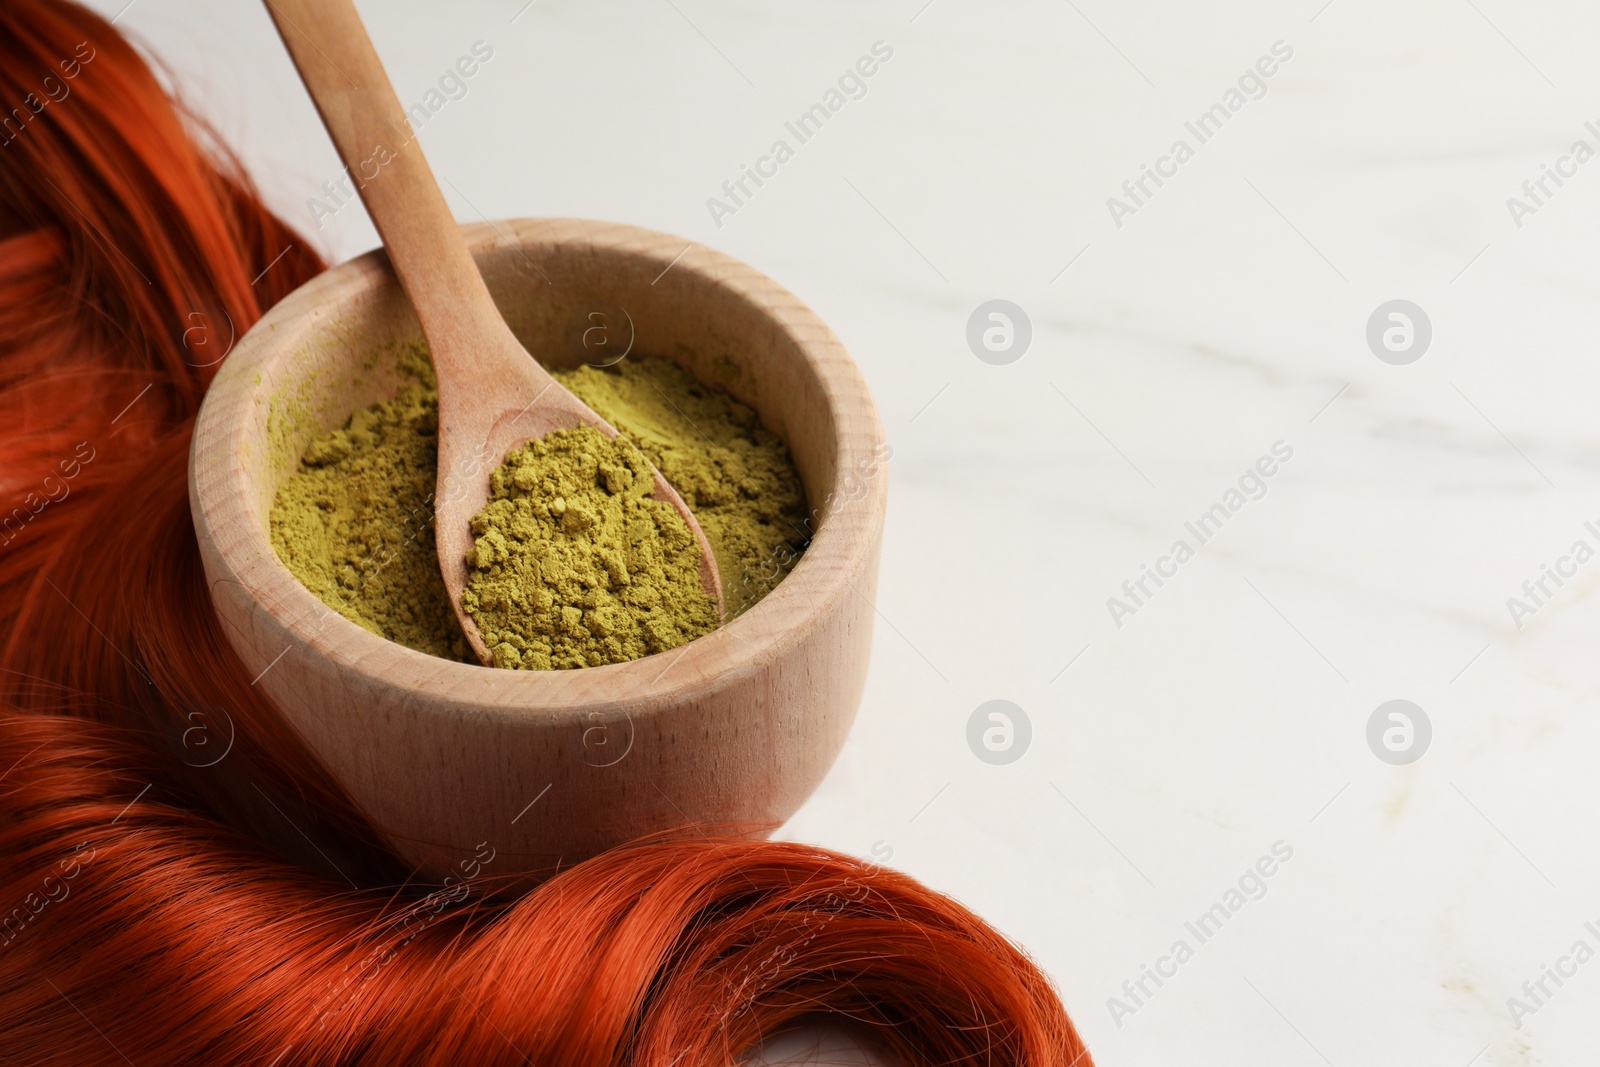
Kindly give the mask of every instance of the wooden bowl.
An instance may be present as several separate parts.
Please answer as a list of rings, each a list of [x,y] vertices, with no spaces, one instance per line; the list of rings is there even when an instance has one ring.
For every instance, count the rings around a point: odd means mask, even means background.
[[[807,492],[815,535],[795,569],[760,603],[722,628],[675,650],[628,663],[565,671],[507,671],[442,660],[384,640],[328,609],[283,566],[269,542],[270,503],[312,437],[340,424],[351,412],[394,395],[401,381],[391,346],[419,339],[421,333],[381,250],[316,277],[272,309],[241,340],[217,373],[197,420],[190,460],[191,508],[215,609],[246,669],[397,852],[426,875],[439,877],[486,847],[494,850],[493,872],[546,871],[658,829],[689,823],[777,824],[793,813],[827,772],[854,719],[868,664],[887,478],[881,424],[858,369],[831,330],[792,294],[743,263],[682,239],[626,225],[577,220],[522,219],[463,227],[477,263],[514,333],[550,368],[597,361],[596,352],[667,356],[750,406],[787,442]]]

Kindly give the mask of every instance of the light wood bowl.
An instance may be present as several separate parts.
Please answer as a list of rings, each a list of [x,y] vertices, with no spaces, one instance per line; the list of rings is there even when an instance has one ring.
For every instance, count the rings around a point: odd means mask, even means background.
[[[568,671],[506,671],[438,659],[382,639],[328,609],[283,566],[270,544],[268,518],[273,498],[312,436],[339,425],[351,412],[394,395],[403,379],[388,352],[421,333],[381,250],[316,277],[269,311],[240,341],[216,375],[197,419],[190,460],[190,504],[215,609],[243,665],[400,856],[433,878],[492,847],[494,872],[547,871],[652,831],[687,823],[776,825],[794,812],[831,766],[859,705],[869,656],[887,477],[881,425],[860,373],[834,333],[791,293],[745,264],[682,239],[626,225],[576,220],[521,219],[463,227],[490,290],[518,338],[550,368],[598,362],[583,330],[605,321],[614,353],[632,331],[630,354],[665,356],[754,408],[788,445],[807,492],[816,535],[793,571],[762,602],[715,632],[669,652],[622,664]]]

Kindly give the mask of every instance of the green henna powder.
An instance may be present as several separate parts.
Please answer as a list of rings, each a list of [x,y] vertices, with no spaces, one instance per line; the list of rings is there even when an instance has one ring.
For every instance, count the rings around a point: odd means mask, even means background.
[[[551,433],[512,451],[492,476],[489,502],[473,519],[474,546],[467,558],[468,579],[461,603],[478,627],[497,667],[557,669],[619,663],[673,648],[717,628],[716,607],[702,587],[699,572],[701,553],[688,525],[670,504],[650,498],[655,484],[649,461],[634,445],[586,426]]]
[[[408,353],[403,366],[411,378],[393,399],[355,412],[342,427],[313,439],[302,455],[298,471],[278,489],[270,515],[271,540],[280,559],[322,603],[371,632],[429,654],[455,659],[468,659],[472,654],[455,619],[438,566],[431,509],[437,459],[437,398],[431,366],[418,353]]]
[[[717,557],[729,620],[756,604],[793,568],[809,539],[804,492],[782,440],[762,426],[754,412],[722,391],[705,386],[669,359],[631,359],[603,370],[584,366],[555,375],[623,434],[616,443],[590,430],[567,431],[513,452],[494,475],[490,503],[477,518],[465,606],[484,631],[498,666],[544,669],[589,666],[632,659],[681,644],[715,626],[710,601],[701,590],[687,527],[667,505],[649,499],[648,463],[660,468],[699,520]],[[437,566],[431,516],[436,463],[437,395],[424,346],[416,346],[402,362],[414,382],[312,441],[275,500],[270,520],[274,549],[289,569],[327,605],[378,635],[433,655],[474,663],[447,600]]]

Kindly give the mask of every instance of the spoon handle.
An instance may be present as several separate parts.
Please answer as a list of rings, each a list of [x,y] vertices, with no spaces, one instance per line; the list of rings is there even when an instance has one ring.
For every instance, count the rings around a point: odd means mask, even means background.
[[[479,273],[352,0],[265,0],[266,6],[378,232],[430,345],[435,368],[441,380],[461,380],[461,372],[470,373],[474,355],[503,347],[507,329]],[[533,373],[545,374],[534,364]]]

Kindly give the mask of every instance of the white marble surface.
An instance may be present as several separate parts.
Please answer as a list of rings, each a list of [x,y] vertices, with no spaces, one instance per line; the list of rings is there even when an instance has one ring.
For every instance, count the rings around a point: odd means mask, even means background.
[[[1517,227],[1505,202],[1600,119],[1593,7],[1483,0],[1269,4],[891,2],[760,5],[704,0],[590,2],[363,3],[403,99],[417,99],[480,38],[495,54],[420,133],[459,217],[580,214],[669,229],[747,260],[799,293],[835,327],[871,380],[895,451],[875,660],[859,724],[833,774],[785,833],[892,863],[961,899],[1026,946],[1052,975],[1101,1064],[1507,1065],[1592,1063],[1600,962],[1587,962],[1516,1029],[1506,1001],[1580,939],[1600,951],[1596,784],[1600,559],[1590,562],[1519,629],[1505,603],[1600,518],[1600,364],[1594,360],[1600,160],[1585,165]],[[250,4],[135,0],[120,23],[145,38],[292,219],[338,165],[265,17]],[[894,57],[720,229],[705,202],[881,39]],[[1116,627],[1105,604],[1280,439],[1294,456],[1139,612]],[[1416,301],[1432,319],[1433,344],[1418,363],[1388,366],[1366,347],[1367,316],[1393,297]],[[1372,710],[1394,697],[1416,701],[1432,720],[1432,747],[1409,767],[1381,763],[1364,739]],[[999,697],[1024,707],[1034,734],[1022,760],[991,767],[968,750],[965,724],[976,705]],[[1032,347],[1007,367],[979,362],[963,338],[973,308],[998,296],[1031,316]],[[1280,39],[1294,56],[1203,146],[1183,129]],[[1279,840],[1294,854],[1207,944],[1185,929]],[[1118,229],[1105,201],[1182,136],[1196,154]],[[316,235],[340,259],[376,243],[360,207],[349,207]],[[1182,938],[1195,954],[1138,1005],[1121,988]],[[1111,996],[1138,1009],[1114,1020]]]

